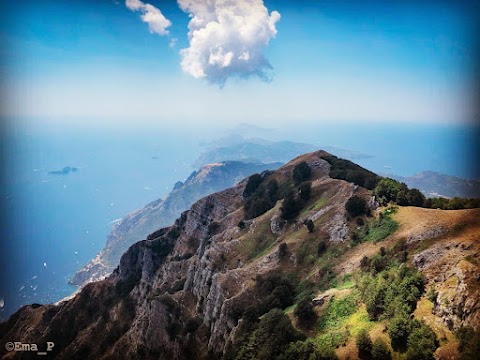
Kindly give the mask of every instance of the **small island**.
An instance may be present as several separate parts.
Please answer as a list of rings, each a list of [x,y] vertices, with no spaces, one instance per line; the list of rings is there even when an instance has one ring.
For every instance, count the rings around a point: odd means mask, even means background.
[[[71,173],[72,172],[77,172],[79,168],[67,166],[60,170],[54,171],[50,171],[49,174],[56,175],[67,175]]]

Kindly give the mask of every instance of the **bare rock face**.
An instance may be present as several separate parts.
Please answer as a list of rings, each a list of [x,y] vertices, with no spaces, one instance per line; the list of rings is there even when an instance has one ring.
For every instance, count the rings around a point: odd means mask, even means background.
[[[177,183],[169,195],[163,199],[156,200],[129,214],[113,227],[111,234],[108,236],[105,248],[91,261],[76,273],[70,281],[71,284],[81,286],[93,281],[97,281],[105,278],[113,271],[118,264],[123,253],[133,244],[140,239],[144,238],[150,233],[161,227],[170,226],[180,215],[184,211],[191,207],[194,202],[205,196],[232,186],[244,178],[254,173],[278,168],[281,163],[262,164],[244,163],[236,161],[228,161],[204,165],[197,171],[193,172],[186,181]]]
[[[480,245],[477,240],[462,239],[454,238],[439,242],[427,249],[415,255],[412,260],[413,265],[423,272],[437,295],[434,304],[434,313],[442,318],[449,329],[454,330],[462,326],[471,326],[477,329],[480,325],[480,268],[478,264],[478,257],[480,253]]]
[[[282,234],[285,230],[287,223],[286,221],[282,219],[279,212],[277,212],[272,218],[270,224],[270,228],[272,233],[278,235]]]
[[[430,228],[422,232],[412,235],[408,237],[407,243],[411,243],[420,241],[437,237],[442,236],[448,233],[449,229],[445,226],[439,226],[434,228]]]

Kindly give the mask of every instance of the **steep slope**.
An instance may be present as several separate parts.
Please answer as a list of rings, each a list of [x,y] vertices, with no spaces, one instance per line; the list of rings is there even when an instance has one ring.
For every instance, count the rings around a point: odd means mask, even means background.
[[[70,281],[71,284],[82,286],[89,282],[99,280],[110,274],[118,264],[123,253],[138,240],[143,239],[150,233],[159,228],[171,225],[176,219],[196,201],[209,194],[231,187],[244,178],[254,173],[278,168],[281,163],[260,164],[235,161],[227,161],[205,165],[198,170],[194,172],[183,182],[178,182],[168,196],[154,201],[124,217],[119,223],[115,225],[107,239],[105,247],[93,260],[76,273]]]
[[[61,359],[299,359],[335,357],[358,359],[358,350],[355,339],[361,331],[367,331],[374,340],[383,339],[385,349],[397,358],[414,357],[391,339],[392,319],[384,306],[382,316],[369,317],[373,310],[369,293],[391,282],[397,286],[385,291],[393,297],[396,291],[405,291],[409,296],[394,300],[388,309],[399,310],[406,307],[413,312],[405,320],[417,337],[426,335],[431,341],[413,348],[422,350],[432,344],[439,358],[458,358],[458,340],[453,332],[463,324],[478,328],[478,263],[479,209],[452,211],[410,208],[377,209],[369,190],[345,181],[331,178],[325,151],[299,156],[279,169],[242,181],[234,187],[202,198],[176,220],[174,225],[151,233],[145,240],[136,243],[122,256],[119,267],[105,280],[88,284],[74,298],[55,305],[31,305],[21,309],[0,326],[0,356],[20,358],[28,356],[21,352],[5,352],[3,345],[8,341],[44,344],[50,340],[56,344],[49,356]],[[372,215],[348,216],[345,210],[347,202],[355,197],[369,202]],[[267,198],[278,200],[255,217],[248,219],[244,210],[249,201],[262,206]],[[419,290],[425,284],[415,267],[427,277],[425,287],[433,286],[438,296],[427,296]],[[441,344],[436,345],[423,322],[412,322],[411,318],[421,319],[432,327]],[[433,254],[424,253],[437,247]],[[287,213],[291,221],[283,220]]]

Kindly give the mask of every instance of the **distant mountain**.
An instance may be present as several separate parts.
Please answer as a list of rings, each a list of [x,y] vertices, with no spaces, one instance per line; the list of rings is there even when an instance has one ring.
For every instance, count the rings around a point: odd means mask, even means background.
[[[204,153],[195,161],[194,165],[198,167],[208,163],[230,160],[267,163],[274,162],[280,162],[284,163],[299,155],[317,150],[319,146],[310,144],[287,141],[283,141],[273,142],[268,140],[257,138],[252,138],[246,139],[239,135],[235,136],[231,135],[230,137],[221,139],[214,144],[209,144],[213,146]],[[321,147],[334,155],[351,160],[371,157],[371,155],[364,154],[359,152],[346,150],[328,146]]]
[[[99,280],[110,274],[118,264],[123,253],[133,244],[141,239],[145,239],[148,234],[159,228],[171,225],[176,219],[196,201],[205,196],[232,186],[244,178],[254,173],[260,173],[266,170],[272,170],[280,167],[282,163],[258,164],[233,161],[208,164],[202,167],[197,171],[193,172],[185,182],[177,182],[169,195],[163,199],[156,200],[124,217],[113,229],[107,240],[105,248],[89,263],[75,274],[70,281],[71,284],[82,286],[89,282]]]
[[[404,177],[393,175],[387,175],[394,179],[405,183],[409,188],[416,188],[423,192],[427,197],[455,197],[480,198],[480,180],[466,179],[431,171],[424,171],[422,172],[410,177]]]

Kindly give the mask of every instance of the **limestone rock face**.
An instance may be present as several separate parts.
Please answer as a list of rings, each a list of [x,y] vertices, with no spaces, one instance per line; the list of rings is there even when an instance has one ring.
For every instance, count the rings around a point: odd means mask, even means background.
[[[439,242],[427,249],[417,254],[413,258],[412,263],[425,274],[437,295],[434,304],[434,313],[442,318],[449,329],[454,330],[462,326],[471,326],[477,329],[480,325],[480,268],[478,264],[478,257],[480,253],[480,245],[478,240],[461,239],[455,238]]]
[[[169,195],[163,199],[158,199],[127,215],[117,224],[113,228],[111,233],[108,237],[105,247],[96,257],[76,273],[69,282],[74,285],[82,286],[90,282],[103,279],[111,273],[118,264],[123,253],[133,244],[139,240],[143,239],[149,234],[159,228],[169,226],[186,210],[197,200],[212,193],[223,190],[234,185],[241,180],[254,173],[275,169],[279,167],[280,163],[263,164],[245,163],[236,160],[203,165],[198,171],[193,172],[185,182],[177,182]]]

